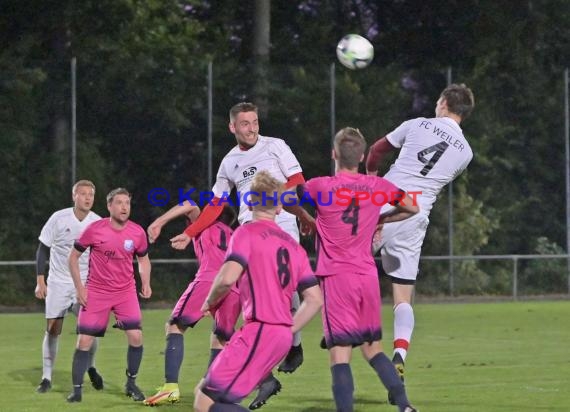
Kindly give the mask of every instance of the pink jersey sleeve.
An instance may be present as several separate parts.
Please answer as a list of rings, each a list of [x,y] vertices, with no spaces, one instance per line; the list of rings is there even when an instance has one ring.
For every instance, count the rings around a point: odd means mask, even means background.
[[[242,226],[237,229],[234,233],[230,240],[228,248],[226,255],[225,261],[234,261],[240,264],[244,269],[247,268],[251,253],[250,238],[248,231],[241,229],[245,228]]]
[[[398,187],[388,180],[381,177],[377,177],[375,190],[382,193],[386,194],[386,199],[389,204],[393,206],[397,205],[403,199],[406,194],[406,192]]]
[[[74,248],[79,251],[83,252],[92,245],[94,241],[94,237],[93,237],[95,232],[94,227],[92,223],[83,231],[79,238],[74,243]]]
[[[147,238],[146,233],[143,228],[139,226],[140,229],[138,239],[138,243],[135,251],[135,255],[139,257],[142,257],[148,254],[148,242]]]

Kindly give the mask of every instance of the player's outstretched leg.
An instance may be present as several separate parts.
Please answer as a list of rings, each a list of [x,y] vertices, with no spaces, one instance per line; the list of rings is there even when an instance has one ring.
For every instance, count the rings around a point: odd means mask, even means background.
[[[250,410],[254,410],[262,407],[267,401],[271,396],[275,395],[280,391],[282,387],[280,382],[270,373],[267,378],[263,380],[259,387],[258,393],[255,399],[250,403],[249,408]]]

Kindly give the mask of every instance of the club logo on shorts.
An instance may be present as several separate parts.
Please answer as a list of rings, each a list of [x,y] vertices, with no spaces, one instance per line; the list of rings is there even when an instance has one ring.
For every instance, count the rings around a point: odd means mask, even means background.
[[[124,241],[124,249],[129,252],[133,250],[134,248],[134,241],[129,239],[128,239]]]

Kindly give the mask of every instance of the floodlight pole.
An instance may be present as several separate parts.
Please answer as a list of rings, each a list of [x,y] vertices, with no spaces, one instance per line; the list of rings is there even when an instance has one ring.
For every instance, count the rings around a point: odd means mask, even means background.
[[[213,63],[210,61],[208,64],[208,82],[208,107],[207,130],[207,174],[208,188],[211,189],[213,182],[212,153],[213,151],[213,138],[212,140],[213,132],[213,67]]]
[[[454,295],[454,263],[452,258],[451,258],[454,254],[454,235],[453,218],[454,220],[453,211],[453,179],[448,186],[448,254],[450,258],[449,261],[449,291],[450,295]],[[446,73],[447,85],[448,87],[452,82],[452,68],[453,67],[449,66]]]
[[[77,158],[76,139],[76,65],[76,57],[71,58],[71,185],[74,185],[76,181],[76,167],[77,163],[76,156]]]
[[[330,118],[331,140],[331,153],[334,146],[334,139],[336,128],[336,117],[335,90],[336,86],[335,67],[335,63],[333,62],[330,67]],[[334,176],[335,172],[335,165],[333,160],[331,158],[331,176]]]
[[[570,255],[570,138],[569,134],[570,127],[568,103],[568,66],[564,71],[564,137],[566,153],[565,157],[566,171],[566,254]],[[566,260],[566,264],[568,272],[568,294],[570,294],[570,256]]]

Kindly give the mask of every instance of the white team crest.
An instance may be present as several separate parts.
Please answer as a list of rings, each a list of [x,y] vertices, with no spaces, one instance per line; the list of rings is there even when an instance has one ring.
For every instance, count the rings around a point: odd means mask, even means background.
[[[134,241],[129,239],[128,239],[124,241],[124,248],[125,250],[130,252],[131,251],[134,249]]]

